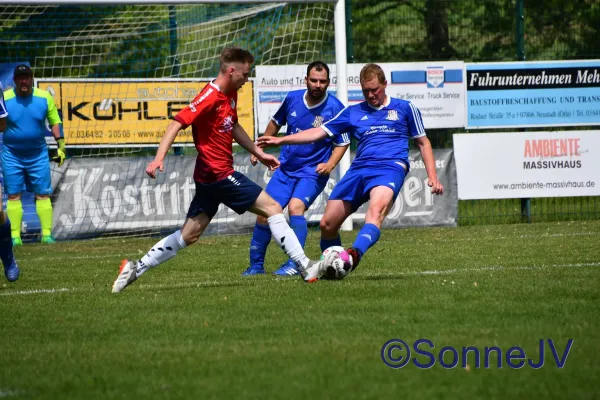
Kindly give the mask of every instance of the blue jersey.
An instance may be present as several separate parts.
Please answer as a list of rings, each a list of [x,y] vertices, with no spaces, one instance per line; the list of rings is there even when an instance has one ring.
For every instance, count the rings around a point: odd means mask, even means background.
[[[367,167],[382,163],[387,164],[403,164],[407,171],[410,165],[408,159],[409,139],[425,136],[425,131],[420,112],[416,106],[410,102],[388,96],[387,104],[374,108],[365,101],[358,104],[349,106],[333,119],[323,125],[324,130],[333,138],[344,137],[346,132],[357,138],[358,144],[356,156],[352,163],[352,168]]]
[[[6,106],[8,112],[7,123],[7,127],[3,137],[5,148],[10,150],[14,155],[29,156],[33,156],[47,150],[45,138],[47,130],[46,119],[51,127],[61,122],[55,104],[51,95],[46,91],[34,88],[32,95],[25,97],[17,96],[12,88],[4,93]]]
[[[287,125],[287,135],[294,134],[314,127],[318,127],[338,114],[345,106],[335,97],[327,94],[321,102],[311,107],[307,105],[305,98],[306,90],[297,90],[289,92],[281,106],[272,118],[273,122],[280,126]],[[327,162],[331,154],[333,145],[340,146],[345,146],[350,142],[342,134],[332,139],[328,138],[308,144],[298,145],[287,145],[282,148],[280,156],[281,170],[287,174],[299,177],[318,177],[315,171],[317,164]]]
[[[3,88],[0,82],[0,118],[6,118],[8,115],[4,99]]]

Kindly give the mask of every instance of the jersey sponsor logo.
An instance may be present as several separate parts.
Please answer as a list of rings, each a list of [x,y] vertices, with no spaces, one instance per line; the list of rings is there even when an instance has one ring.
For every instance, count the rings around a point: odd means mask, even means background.
[[[386,119],[390,121],[398,121],[399,119],[398,115],[397,110],[388,110],[388,114]]]
[[[295,117],[297,116],[296,112],[294,110],[290,115],[290,116]]]
[[[199,105],[199,104],[207,98],[213,91],[212,87],[211,89],[210,87],[204,95],[203,95],[197,100],[190,103],[189,107],[192,112],[196,112],[197,110],[195,106]]]
[[[313,122],[312,126],[315,128],[319,127],[323,124],[324,118],[321,116],[316,116]]]
[[[359,120],[363,121],[364,120],[368,120],[368,119],[367,115],[365,115]]]

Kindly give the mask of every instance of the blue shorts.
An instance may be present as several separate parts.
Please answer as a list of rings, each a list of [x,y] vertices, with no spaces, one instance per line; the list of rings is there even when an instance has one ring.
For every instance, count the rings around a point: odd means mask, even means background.
[[[203,212],[212,219],[217,212],[220,204],[222,203],[233,210],[238,214],[242,214],[247,211],[256,201],[262,191],[262,188],[242,174],[236,171],[231,175],[217,182],[207,184],[205,183],[196,182],[196,192],[188,210],[187,217],[192,218]]]
[[[292,177],[277,168],[271,179],[264,190],[285,209],[289,202],[293,198],[300,199],[308,209],[324,189],[330,176],[306,177]]]
[[[361,205],[369,201],[370,190],[378,186],[385,186],[390,188],[394,191],[393,202],[397,197],[405,180],[406,172],[401,166],[381,165],[377,165],[368,167],[350,168],[334,188],[328,200],[343,200],[351,203],[352,207],[352,212],[356,211]]]
[[[27,184],[27,189],[38,195],[50,195],[52,192],[50,163],[47,150],[36,155],[24,157],[15,155],[5,146],[2,153],[2,163],[4,184],[4,188],[7,195],[15,195],[21,193]]]

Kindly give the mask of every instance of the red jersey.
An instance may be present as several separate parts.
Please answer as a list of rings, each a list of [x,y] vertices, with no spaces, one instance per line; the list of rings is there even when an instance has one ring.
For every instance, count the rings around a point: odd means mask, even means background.
[[[198,152],[194,174],[194,181],[204,183],[212,183],[223,179],[234,172],[233,166],[232,143],[232,128],[238,120],[236,107],[237,103],[237,91],[231,96],[226,95],[215,85],[211,82],[205,86],[192,102],[178,113],[174,119],[185,127],[192,126],[192,133],[195,145]]]

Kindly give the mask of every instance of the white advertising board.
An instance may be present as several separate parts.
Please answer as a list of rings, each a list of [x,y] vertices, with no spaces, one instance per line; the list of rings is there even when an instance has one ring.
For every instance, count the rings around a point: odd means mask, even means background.
[[[529,198],[540,197],[600,196],[600,158],[595,152],[600,150],[600,131],[558,131],[556,132],[531,132],[468,134],[454,134],[453,139],[457,171],[458,195],[459,200],[474,199]]]
[[[388,83],[387,92],[390,96],[412,101],[421,110],[425,128],[442,128],[463,127],[465,115],[465,88],[463,84],[464,65],[462,61],[448,62],[418,63],[387,63],[379,64],[384,71]],[[263,133],[268,123],[283,101],[287,93],[292,90],[305,89],[306,65],[285,65],[283,66],[257,66],[255,83],[258,132]],[[360,85],[359,74],[364,64],[348,64],[348,96],[349,104],[355,104],[364,100]],[[328,91],[335,96],[337,85],[336,65],[329,65],[331,83]]]

